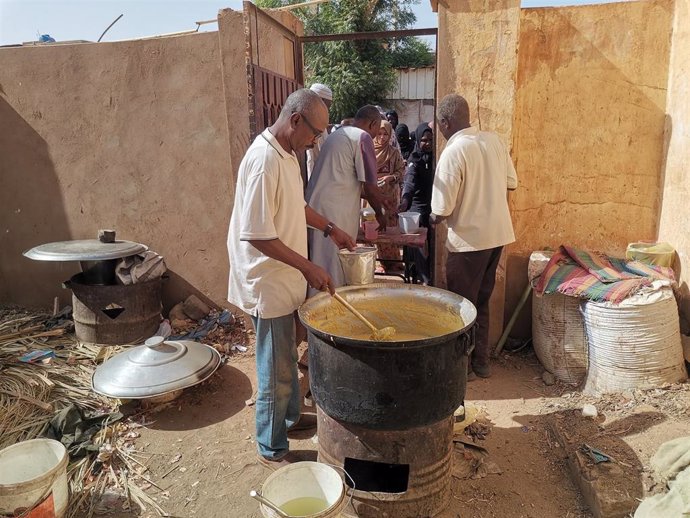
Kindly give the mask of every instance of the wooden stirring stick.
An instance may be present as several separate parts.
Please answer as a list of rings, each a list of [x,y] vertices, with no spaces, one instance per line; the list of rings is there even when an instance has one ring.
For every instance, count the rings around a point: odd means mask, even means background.
[[[333,297],[355,315],[359,319],[371,329],[373,338],[377,340],[386,340],[391,338],[395,333],[395,328],[391,327],[387,327],[380,329],[377,328],[356,309],[337,293],[333,293]]]

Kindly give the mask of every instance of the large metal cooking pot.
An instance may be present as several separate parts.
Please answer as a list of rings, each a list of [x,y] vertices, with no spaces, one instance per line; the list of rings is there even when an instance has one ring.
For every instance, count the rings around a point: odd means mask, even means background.
[[[326,414],[341,421],[380,430],[403,430],[434,423],[451,415],[464,399],[468,357],[474,346],[472,328],[476,318],[476,309],[468,300],[445,290],[417,285],[376,283],[364,286],[341,287],[336,291],[380,328],[392,325],[397,329],[392,341],[374,342],[366,327],[327,293],[320,294],[306,301],[299,309],[300,319],[308,330],[310,383],[314,400]]]

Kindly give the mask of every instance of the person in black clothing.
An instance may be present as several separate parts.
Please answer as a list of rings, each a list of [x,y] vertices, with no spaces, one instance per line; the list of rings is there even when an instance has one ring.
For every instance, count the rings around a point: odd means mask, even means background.
[[[404,124],[399,124],[395,130],[396,137],[399,144],[400,149],[403,159],[407,162],[411,153],[413,152],[414,148],[414,143],[410,137],[410,134],[408,126]]]
[[[397,112],[395,110],[391,110],[385,113],[385,118],[392,126],[394,131],[396,130],[399,121]]]
[[[431,199],[434,176],[433,133],[428,123],[421,123],[415,131],[415,149],[409,157],[402,190],[401,202],[398,208],[398,212],[412,211],[420,213],[420,226],[429,228],[429,218],[431,211]],[[417,272],[425,286],[431,283],[429,259],[429,254],[418,248],[412,248]],[[431,250],[430,236],[428,233],[427,242],[427,248]]]

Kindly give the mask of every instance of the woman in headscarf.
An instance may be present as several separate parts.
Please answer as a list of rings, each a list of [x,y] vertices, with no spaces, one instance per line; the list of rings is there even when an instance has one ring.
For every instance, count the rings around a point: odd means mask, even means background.
[[[400,194],[400,186],[402,183],[405,167],[403,158],[399,150],[391,146],[392,126],[388,121],[382,120],[379,132],[374,141],[374,147],[376,154],[378,183],[388,207],[392,226],[397,226],[397,216],[395,210],[399,204]]]
[[[420,213],[420,226],[428,228],[431,209],[431,199],[434,176],[433,133],[428,123],[421,123],[415,131],[415,149],[409,158],[402,191],[401,202],[398,208],[399,212],[411,211]],[[417,272],[425,285],[431,283],[430,267],[428,259],[428,252],[417,248],[412,248],[414,255]],[[427,249],[431,248],[431,233],[427,233]]]
[[[401,154],[404,160],[407,161],[410,155],[414,149],[414,143],[410,137],[409,128],[404,124],[399,124],[395,130],[396,137],[400,148]]]
[[[381,190],[387,210],[387,223],[391,228],[398,227],[397,214],[397,208],[400,201],[400,188],[404,174],[405,164],[399,149],[393,147],[392,142],[393,129],[391,124],[386,120],[382,120],[378,135],[374,140],[374,146],[376,154],[377,166],[378,185]],[[379,259],[401,261],[399,248],[394,245],[379,245]]]

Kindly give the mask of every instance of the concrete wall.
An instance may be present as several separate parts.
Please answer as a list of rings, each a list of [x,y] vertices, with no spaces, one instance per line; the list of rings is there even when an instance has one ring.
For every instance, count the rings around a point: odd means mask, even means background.
[[[514,113],[515,79],[520,17],[520,0],[448,0],[438,4],[439,25],[437,57],[437,101],[441,100],[446,94],[455,92],[464,96],[468,101],[472,114],[472,124],[499,133],[507,144],[511,142]],[[496,343],[502,331],[505,290],[506,263],[504,257],[499,265],[496,285],[491,303],[491,318],[490,343]],[[445,286],[445,248],[443,244],[443,229],[439,227],[436,251],[437,262],[436,275],[437,284]],[[445,143],[442,136],[437,134],[437,154],[441,151]]]
[[[119,238],[142,242],[164,255],[169,268],[187,282],[214,299],[223,299],[223,289],[215,272],[227,271],[228,265],[222,251],[228,216],[232,174],[227,152],[228,142],[217,33],[204,33],[188,36],[129,42],[0,49],[0,74],[2,118],[0,149],[3,184],[1,199],[0,267],[4,277],[2,302],[50,306],[53,296],[62,292],[60,285],[79,265],[30,261],[20,256],[23,250],[45,242],[96,237],[98,228],[116,228]]]
[[[668,86],[666,129],[666,138],[664,151],[665,161],[659,234],[659,239],[667,241],[674,245],[678,253],[677,267],[681,277],[681,291],[683,298],[681,302],[682,322],[681,328],[685,334],[690,334],[690,297],[688,286],[690,275],[690,109],[690,9],[690,0],[676,0]]]
[[[439,3],[439,27],[437,95],[438,100],[448,93],[458,92],[468,100],[472,114],[472,124],[499,133],[507,143],[511,140],[515,90],[515,76],[520,17],[520,0],[447,0],[448,8]]]
[[[32,261],[21,256],[22,251],[41,243],[96,237],[98,228],[115,228],[120,238],[141,242],[164,256],[172,276],[165,286],[164,298],[170,303],[190,293],[200,294],[219,304],[226,303],[228,264],[225,244],[234,191],[234,174],[249,143],[247,87],[242,13],[225,10],[219,14],[219,31],[173,37],[112,43],[27,47],[0,49],[0,227],[0,302],[35,307],[52,307],[53,296],[60,295],[65,303],[71,295],[59,285],[80,269],[77,263],[51,263]],[[286,51],[281,45],[276,51],[264,50],[279,72],[285,69]]]
[[[492,302],[492,341],[496,340],[503,323],[497,314],[509,317],[526,285],[526,260],[532,250],[567,244],[621,254],[629,241],[656,239],[661,205],[664,121],[672,20],[672,0],[519,10],[519,3],[500,0],[438,2],[439,27],[437,100],[453,90],[464,95],[470,103],[473,125],[499,133],[511,147],[521,186],[509,199],[518,242],[508,248],[497,275],[497,285]],[[677,215],[686,191],[677,188],[682,180],[671,160],[682,161],[680,141],[687,134],[670,135],[669,174],[675,174],[676,180],[666,180],[677,201],[666,214],[668,234],[681,241],[683,218]],[[673,109],[682,111],[687,84],[687,56],[678,59],[677,70],[678,95]],[[514,332],[524,337],[530,334],[530,312],[528,303]],[[676,36],[677,46],[688,45],[687,36]],[[687,13],[687,0],[679,0],[679,12]],[[437,249],[437,256],[442,260],[443,250]],[[439,135],[439,152],[444,145]]]
[[[660,183],[672,10],[670,1],[662,0],[554,8],[525,9],[522,13],[513,145],[513,155],[520,177],[520,188],[512,199],[512,211],[518,241],[511,249],[511,253],[526,253],[544,246],[556,247],[562,243],[621,254],[629,242],[656,238],[660,193]]]
[[[235,184],[235,175],[244,154],[250,143],[249,108],[247,92],[248,88],[245,57],[245,38],[237,35],[244,35],[243,12],[224,9],[218,13],[218,36],[221,53],[221,71],[223,86],[224,103],[223,107],[225,116],[228,122],[228,131],[227,131],[233,188]],[[230,208],[234,200],[234,187],[230,193]]]
[[[245,61],[247,56],[243,12],[230,9],[222,9],[218,15],[219,30],[218,35],[221,53],[222,78],[224,91],[225,112],[228,122],[228,132],[233,179],[246,150],[250,144],[249,107],[247,92],[248,87]],[[291,78],[295,75],[293,44],[282,32],[261,16],[252,26],[252,61],[268,69]],[[303,24],[290,13],[268,10],[270,15],[298,35],[303,34]],[[230,203],[234,198],[234,189],[231,193]]]
[[[660,198],[663,137],[672,11],[670,1],[663,0],[555,8],[524,9],[521,16],[513,142],[513,157],[518,171],[520,187],[511,197],[511,209],[517,240],[508,250],[508,285],[506,293],[506,316],[512,312],[526,284],[526,264],[531,251],[565,244],[622,255],[629,242],[656,239]],[[530,316],[528,307],[514,333],[525,336],[530,334]]]

